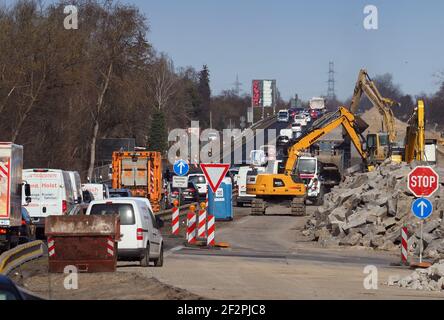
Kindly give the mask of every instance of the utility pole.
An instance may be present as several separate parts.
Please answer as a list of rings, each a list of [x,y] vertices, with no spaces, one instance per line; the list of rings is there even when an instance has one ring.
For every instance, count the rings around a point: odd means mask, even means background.
[[[238,74],[236,74],[236,81],[232,84],[234,84],[234,91],[237,96],[239,96],[240,95],[242,83],[239,80]]]
[[[331,101],[336,99],[335,91],[335,82],[334,73],[335,75],[334,66],[334,62],[332,61],[329,62],[328,82],[327,99]]]
[[[211,109],[209,113],[210,117],[210,129],[212,129],[212,113]]]

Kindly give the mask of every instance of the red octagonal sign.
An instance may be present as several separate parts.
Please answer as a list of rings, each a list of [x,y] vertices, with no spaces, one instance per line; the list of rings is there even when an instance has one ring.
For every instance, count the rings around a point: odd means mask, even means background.
[[[439,187],[439,177],[437,173],[431,167],[425,166],[418,166],[411,171],[408,176],[408,182],[407,182],[409,190],[417,197],[428,197],[432,195]]]

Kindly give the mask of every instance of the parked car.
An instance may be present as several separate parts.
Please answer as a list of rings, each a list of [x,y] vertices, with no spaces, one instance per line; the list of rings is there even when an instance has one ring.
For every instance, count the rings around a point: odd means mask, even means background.
[[[121,241],[118,242],[118,257],[120,260],[133,261],[140,261],[141,266],[148,267],[150,262],[154,262],[155,266],[159,267],[163,265],[163,239],[159,229],[163,227],[163,221],[159,218],[154,216],[152,208],[149,200],[145,198],[126,197],[124,198],[115,198],[103,200],[92,201],[89,206],[86,213],[88,215],[97,215],[118,214],[120,218],[120,223]]]
[[[21,226],[19,232],[19,244],[28,243],[26,242],[34,241],[36,238],[36,227],[33,222],[26,208],[22,207],[21,210],[22,219]]]
[[[5,300],[25,300],[24,296],[19,290],[12,280],[7,277],[8,276],[0,275],[0,301]]]
[[[207,189],[207,182],[204,174],[189,174],[188,177],[188,181],[194,183],[197,188],[199,196],[199,197],[204,198],[206,197]]]
[[[130,190],[128,189],[109,189],[109,194],[110,198],[121,197],[132,197],[132,194]]]

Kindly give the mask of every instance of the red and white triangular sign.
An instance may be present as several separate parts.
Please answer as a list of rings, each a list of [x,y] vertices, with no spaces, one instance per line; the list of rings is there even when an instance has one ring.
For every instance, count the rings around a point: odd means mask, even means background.
[[[210,163],[206,164],[200,164],[201,169],[205,176],[208,184],[213,192],[215,193],[219,187],[223,180],[230,167],[230,164],[217,164]]]

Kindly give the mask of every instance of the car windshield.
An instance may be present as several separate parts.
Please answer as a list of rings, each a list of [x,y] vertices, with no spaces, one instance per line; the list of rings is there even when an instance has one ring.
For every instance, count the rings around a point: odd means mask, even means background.
[[[91,209],[90,215],[99,215],[118,214],[120,218],[121,225],[131,225],[135,224],[135,219],[133,207],[131,204],[123,203],[111,203],[107,204],[94,204]]]
[[[300,173],[315,173],[316,169],[316,160],[314,159],[299,159],[297,165],[297,172]]]
[[[279,112],[279,117],[282,117],[283,118],[288,116],[288,113],[286,112]]]

